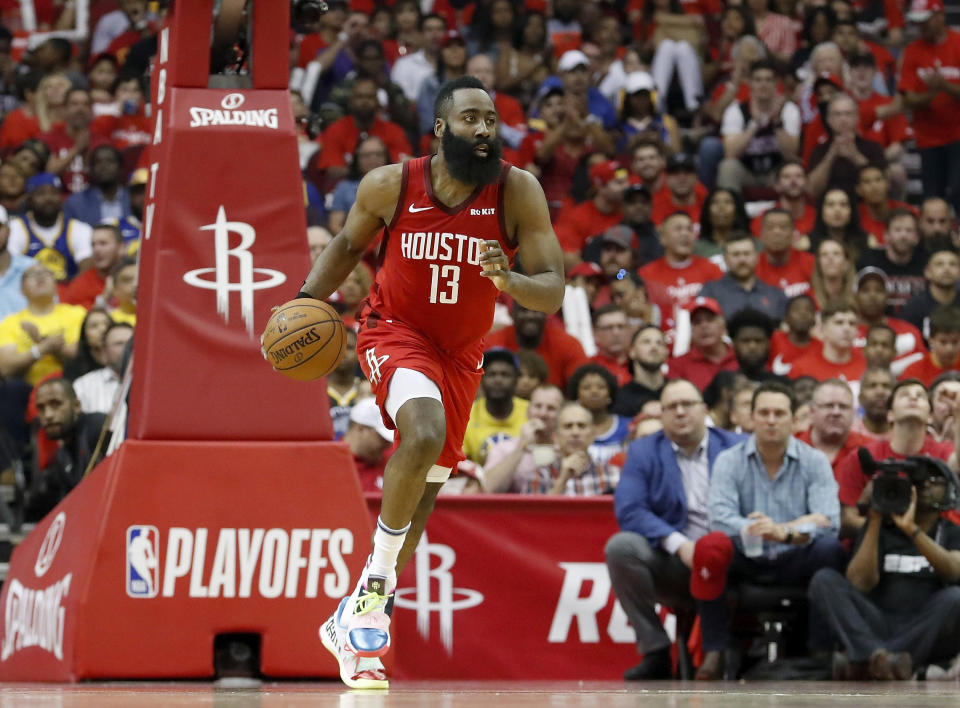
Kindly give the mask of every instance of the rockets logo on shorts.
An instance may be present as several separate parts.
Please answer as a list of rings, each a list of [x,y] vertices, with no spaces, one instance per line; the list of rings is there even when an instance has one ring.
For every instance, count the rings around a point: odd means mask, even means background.
[[[136,525],[128,527],[126,537],[126,591],[128,596],[138,598],[152,598],[158,594],[159,582],[159,533],[157,527]]]

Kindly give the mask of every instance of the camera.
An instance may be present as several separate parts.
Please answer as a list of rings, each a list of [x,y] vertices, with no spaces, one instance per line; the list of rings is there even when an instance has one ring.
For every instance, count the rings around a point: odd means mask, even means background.
[[[863,473],[872,478],[873,488],[870,504],[873,509],[886,515],[900,515],[906,512],[910,505],[913,486],[921,487],[928,478],[940,476],[946,481],[947,489],[943,501],[934,507],[940,510],[952,509],[956,507],[960,483],[955,473],[941,460],[919,456],[911,456],[901,460],[875,461],[867,449],[861,447],[858,451],[858,456]]]

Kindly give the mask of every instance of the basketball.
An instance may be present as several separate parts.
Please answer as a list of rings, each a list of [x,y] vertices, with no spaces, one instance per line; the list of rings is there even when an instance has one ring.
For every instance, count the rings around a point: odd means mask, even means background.
[[[343,357],[346,343],[345,326],[339,314],[328,304],[319,300],[302,298],[289,301],[274,311],[268,322],[262,338],[262,350],[265,357],[275,370],[289,378],[300,381],[311,381],[326,376],[339,364]]]

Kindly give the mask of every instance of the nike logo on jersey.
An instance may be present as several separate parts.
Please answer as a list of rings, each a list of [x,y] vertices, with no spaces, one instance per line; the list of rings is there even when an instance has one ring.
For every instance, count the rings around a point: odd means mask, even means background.
[[[411,203],[408,210],[410,214],[421,212],[427,210],[433,209],[433,206],[421,207],[415,207]]]
[[[792,368],[792,363],[784,363],[782,354],[778,354],[772,363],[771,369],[773,373],[782,376],[788,375]]]

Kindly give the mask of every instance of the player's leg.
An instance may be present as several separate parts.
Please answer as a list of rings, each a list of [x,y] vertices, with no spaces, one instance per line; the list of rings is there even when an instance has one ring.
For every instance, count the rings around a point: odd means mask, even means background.
[[[443,486],[443,482],[433,482],[427,481],[423,495],[411,521],[411,525],[397,559],[396,572],[399,575],[407,565],[414,553],[424,530],[428,519],[433,510],[437,494]]]

